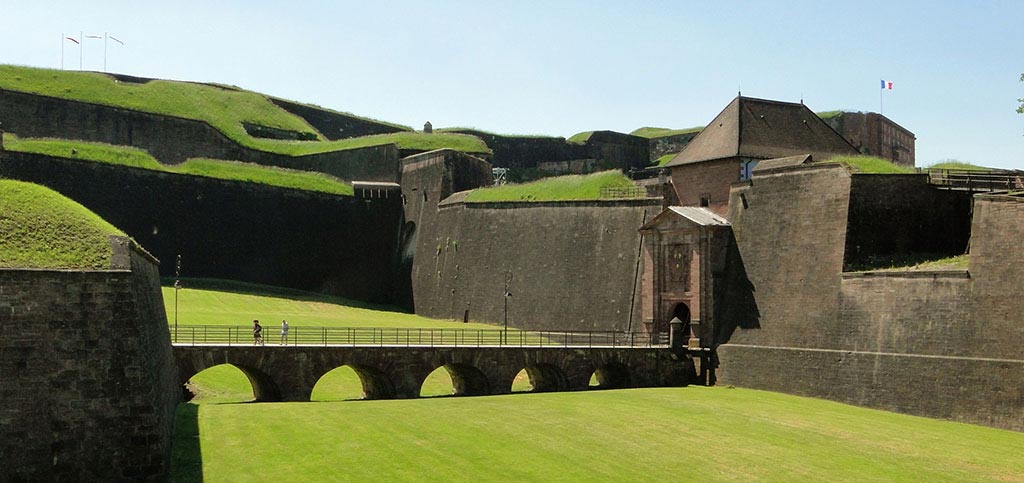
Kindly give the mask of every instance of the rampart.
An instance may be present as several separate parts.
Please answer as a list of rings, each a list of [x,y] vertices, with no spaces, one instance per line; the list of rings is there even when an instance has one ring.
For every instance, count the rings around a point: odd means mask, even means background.
[[[278,106],[304,119],[328,139],[333,140],[373,135],[394,133],[404,131],[400,128],[389,124],[373,121],[326,110],[282,99],[270,97],[269,100]]]
[[[173,260],[182,255],[184,276],[224,278],[321,292],[375,302],[390,302],[396,274],[395,257],[403,208],[399,198],[362,199],[234,181],[223,180],[7,151],[0,156],[0,176],[45,185],[80,203],[128,233],[162,260]],[[174,262],[161,265],[161,275],[174,276]]]
[[[921,247],[910,235],[916,219],[926,227],[918,236],[933,236],[941,227],[921,211],[923,201],[943,198],[937,212],[965,210],[959,193],[892,193],[890,184],[904,185],[908,180],[852,177],[842,168],[825,165],[757,174],[749,185],[733,186],[730,214],[740,258],[753,293],[754,306],[736,318],[747,322],[723,328],[718,337],[719,383],[825,398],[882,409],[1024,431],[1024,322],[1021,315],[1009,310],[1021,288],[1023,257],[1013,244],[1023,236],[1024,203],[1013,197],[975,198],[969,271],[920,272],[843,272],[844,256],[850,240],[883,240],[881,230],[893,230],[898,220],[912,225],[895,231],[891,237],[913,250]],[[949,217],[951,240],[964,240],[957,225],[964,213]],[[890,221],[877,221],[879,203],[894,211]],[[864,196],[867,192],[905,198],[882,201]],[[895,246],[877,242],[871,250],[887,250]],[[905,202],[901,211],[893,207]]]
[[[164,481],[169,473],[175,408],[182,393],[178,384],[177,369],[172,355],[156,261],[125,237],[110,237],[114,248],[114,265],[108,271],[80,271],[0,269],[0,325],[5,333],[0,339],[0,371],[3,375],[0,396],[4,406],[0,423],[0,450],[4,463],[4,480],[47,481]]]
[[[304,170],[323,172],[347,180],[398,181],[398,148],[393,144],[299,156],[289,156],[252,149],[239,145],[205,122],[102,105],[0,89],[0,118],[5,130],[23,137],[50,137],[82,140],[137,147],[146,150],[162,163],[176,164],[194,157],[232,160]]]

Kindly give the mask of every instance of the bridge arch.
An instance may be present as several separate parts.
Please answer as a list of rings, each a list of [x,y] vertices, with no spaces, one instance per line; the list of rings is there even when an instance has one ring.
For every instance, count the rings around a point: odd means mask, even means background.
[[[329,369],[316,378],[315,382],[310,391],[310,399],[312,399],[312,392],[316,390],[316,385],[325,379],[325,377],[330,378],[331,374],[342,369],[347,368],[354,372],[358,379],[361,387],[361,398],[369,400],[380,399],[390,399],[395,398],[395,388],[393,383],[389,377],[382,371],[372,366],[361,364],[353,364],[343,364]]]
[[[528,378],[531,389],[526,392],[548,392],[565,391],[570,389],[568,378],[565,372],[556,365],[548,363],[532,363],[525,366],[520,373],[525,371]]]
[[[442,368],[447,372],[451,380],[452,386],[452,395],[457,396],[478,396],[491,394],[490,390],[491,384],[486,374],[475,366],[466,363],[450,362],[436,368],[433,373]],[[421,382],[421,392],[422,390],[423,382]]]
[[[591,389],[617,389],[634,387],[632,372],[627,365],[617,362],[610,362],[598,366],[594,371],[591,385]]]
[[[245,364],[231,363],[221,363],[206,365],[199,368],[190,374],[181,374],[184,384],[188,384],[196,376],[209,370],[217,370],[226,366],[231,367],[241,372],[247,379],[251,388],[253,400],[260,402],[265,401],[282,401],[280,389],[271,376],[259,369]],[[191,394],[186,387],[182,387],[188,392],[186,393]]]

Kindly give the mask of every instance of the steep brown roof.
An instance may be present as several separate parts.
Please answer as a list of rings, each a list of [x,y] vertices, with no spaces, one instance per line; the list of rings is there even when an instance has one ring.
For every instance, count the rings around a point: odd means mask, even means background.
[[[791,103],[738,96],[674,158],[664,166],[668,167],[739,156],[763,159],[777,158],[811,153],[816,159],[823,160],[836,155],[857,155],[857,151],[852,145],[802,103]]]

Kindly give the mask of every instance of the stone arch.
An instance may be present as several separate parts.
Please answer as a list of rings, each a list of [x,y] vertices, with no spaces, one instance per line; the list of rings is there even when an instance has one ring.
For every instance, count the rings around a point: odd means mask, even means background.
[[[309,399],[311,401],[334,401],[366,398],[365,384],[363,380],[351,365],[346,364],[334,368],[321,374],[313,383]]]
[[[242,372],[248,380],[252,390],[253,396],[253,400],[257,402],[273,402],[282,400],[280,389],[272,377],[260,369],[244,364],[228,362],[206,365],[187,375],[182,374],[182,380],[184,378],[183,389],[189,396],[191,393],[184,385],[191,381],[193,377],[207,370],[222,366],[230,366]]]
[[[356,364],[346,364],[352,368],[358,377],[361,383],[363,392],[363,398],[368,400],[379,399],[391,399],[395,397],[395,388],[393,383],[389,377],[382,371],[371,366]]]
[[[476,396],[489,395],[491,385],[485,373],[471,364],[451,362],[447,363],[442,366],[448,373],[452,381],[453,393],[454,396]]]
[[[570,387],[567,375],[556,365],[545,363],[527,364],[523,370],[525,370],[532,386],[532,392],[545,392],[568,391]]]
[[[682,332],[685,336],[686,341],[691,337],[691,319],[692,315],[689,306],[684,302],[679,302],[674,306],[671,318],[679,318],[683,323]]]
[[[624,364],[617,362],[610,362],[597,367],[593,374],[598,385],[590,387],[594,389],[617,389],[633,387],[633,377],[632,372],[629,367]]]

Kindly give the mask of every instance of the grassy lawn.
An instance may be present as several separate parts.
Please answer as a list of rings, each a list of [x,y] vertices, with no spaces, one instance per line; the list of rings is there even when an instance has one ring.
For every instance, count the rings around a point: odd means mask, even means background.
[[[960,271],[967,270],[969,262],[969,254],[964,254],[953,256],[935,253],[912,253],[873,257],[848,265],[844,271],[926,271],[941,270]]]
[[[869,174],[913,174],[917,171],[913,168],[897,165],[886,159],[869,156],[840,156],[826,160],[829,162],[836,162],[843,163],[853,168],[854,172]]]
[[[47,188],[38,185],[16,181],[0,179],[0,268],[52,268],[109,269],[113,252],[108,237],[112,235],[125,235],[121,231],[81,205]]]
[[[527,394],[491,397],[345,402],[233,404],[184,404],[180,406],[173,481],[381,481],[811,481],[1024,481],[1024,434],[860,408],[826,401],[744,389],[689,387],[565,393]]]
[[[697,133],[703,130],[703,126],[684,129],[675,129],[655,127],[642,127],[635,130],[629,134],[650,139],[676,135],[685,134]]]
[[[656,166],[663,166],[669,162],[680,153],[677,152],[673,153],[666,154],[658,158],[650,164]]]
[[[322,327],[358,327],[476,329],[495,329],[495,326],[480,323],[433,319],[402,312],[393,307],[372,304],[309,292],[220,280],[182,279],[183,288],[178,291],[178,326],[197,325],[231,325],[250,326],[253,319],[259,319],[269,331],[268,342],[272,342],[274,331],[282,319],[286,319],[293,328],[301,326]],[[173,323],[175,290],[172,281],[165,280],[166,285],[162,287],[165,306],[169,322]]]
[[[4,133],[5,148],[11,151],[42,154],[56,157],[85,160],[158,171],[193,175],[219,179],[250,182],[274,186],[351,196],[354,192],[351,185],[331,176],[321,173],[230,161],[195,158],[178,165],[170,166],[161,164],[147,152],[139,148],[73,140],[28,138],[24,139]]]
[[[155,80],[142,84],[120,82],[105,74],[88,72],[66,71],[7,65],[0,65],[0,88],[153,113],[205,121],[240,145],[257,150],[295,156],[395,143],[402,149],[431,150],[444,147],[472,153],[490,152],[483,141],[472,136],[452,134],[426,134],[409,131],[385,135],[369,136],[332,141],[324,141],[322,136],[303,119],[273,104],[265,95],[232,87],[222,87],[197,83],[162,80]],[[244,122],[286,130],[315,134],[319,141],[294,141],[257,138],[250,136],[243,127]]]
[[[610,170],[586,175],[572,175],[544,178],[540,180],[522,184],[511,184],[500,186],[473,190],[466,198],[466,202],[507,201],[538,201],[600,200],[600,189],[606,187],[634,187],[632,181],[618,170]]]

